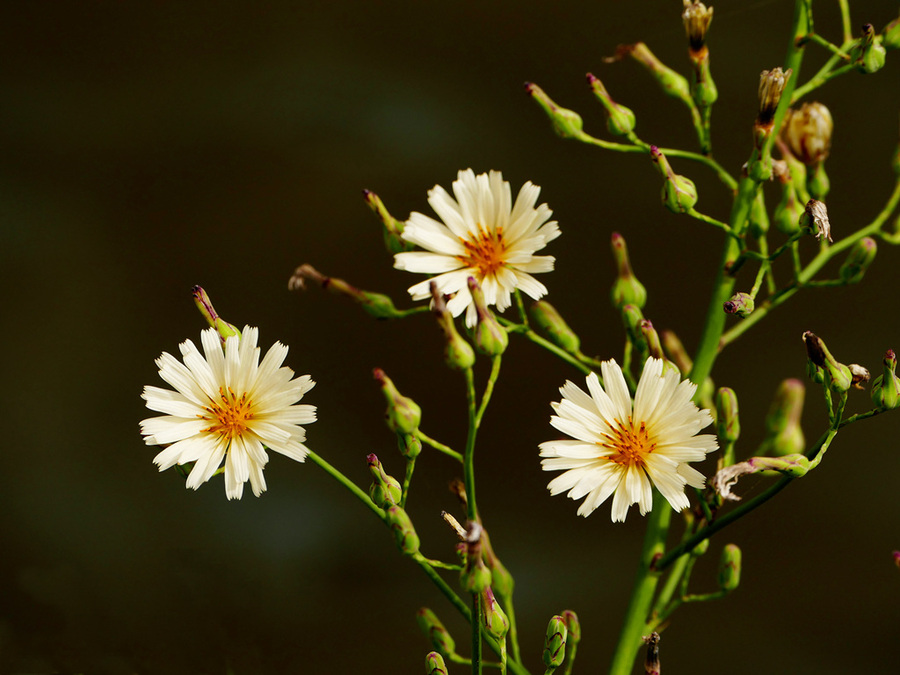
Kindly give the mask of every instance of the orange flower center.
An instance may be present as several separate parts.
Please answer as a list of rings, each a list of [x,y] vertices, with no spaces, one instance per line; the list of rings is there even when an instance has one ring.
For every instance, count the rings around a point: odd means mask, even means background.
[[[212,401],[210,406],[205,409],[209,414],[204,417],[214,423],[202,431],[218,434],[226,437],[230,440],[245,433],[248,428],[248,421],[253,418],[253,403],[248,399],[246,391],[238,398],[230,387],[227,392],[221,386],[219,391],[220,401]]]
[[[503,228],[499,227],[494,231],[488,231],[479,223],[477,236],[472,239],[459,238],[467,253],[457,257],[463,264],[478,271],[479,275],[479,280],[495,274],[505,263],[505,256],[507,249],[503,236]]]
[[[652,439],[647,431],[645,423],[641,422],[640,427],[636,430],[630,417],[626,424],[617,420],[618,427],[613,429],[611,433],[605,435],[607,440],[599,444],[614,451],[606,459],[621,466],[628,467],[635,466],[644,468],[646,455],[654,451],[657,443]]]

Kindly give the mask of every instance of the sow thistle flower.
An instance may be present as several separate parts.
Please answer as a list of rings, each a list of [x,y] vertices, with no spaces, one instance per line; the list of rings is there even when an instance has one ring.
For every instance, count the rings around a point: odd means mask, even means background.
[[[605,389],[594,372],[587,376],[588,394],[569,380],[561,388],[562,400],[551,404],[556,415],[550,418],[552,426],[575,439],[550,441],[540,444],[542,467],[545,471],[566,471],[548,484],[552,495],[567,491],[571,499],[585,498],[577,513],[586,517],[613,494],[612,521],[623,522],[631,505],[638,504],[642,516],[652,509],[652,488],[656,487],[676,511],[688,508],[690,502],[684,492],[685,485],[701,488],[705,477],[687,463],[701,460],[718,446],[714,435],[697,433],[713,422],[710,411],[698,409],[691,399],[697,387],[689,381],[681,381],[675,370],[665,368],[662,360],[650,357],[646,362],[633,403],[621,370],[614,360],[603,362],[601,368]]]
[[[174,391],[146,385],[142,395],[149,409],[166,414],[141,421],[141,431],[147,444],[168,446],[153,459],[161,472],[177,464],[195,463],[186,481],[186,487],[196,489],[218,472],[224,460],[225,489],[228,499],[240,499],[248,479],[256,497],[266,490],[263,468],[268,461],[266,447],[302,463],[310,450],[303,445],[305,430],[298,425],[315,422],[315,406],[296,403],[315,385],[308,375],[294,378],[294,372],[283,364],[289,348],[277,341],[260,361],[260,350],[257,346],[258,329],[246,326],[242,337],[230,336],[223,345],[214,327],[201,332],[202,354],[190,339],[180,345],[183,363],[165,351],[156,361],[161,378],[174,387]]]
[[[560,234],[556,221],[547,222],[553,213],[545,203],[535,208],[540,188],[527,181],[512,204],[510,185],[498,171],[477,175],[471,169],[460,172],[452,187],[455,198],[437,184],[428,194],[428,201],[443,223],[418,212],[412,213],[403,230],[402,238],[426,250],[395,253],[395,268],[412,272],[438,275],[408,288],[413,300],[432,298],[429,283],[434,280],[440,293],[452,297],[446,305],[454,318],[466,311],[466,325],[471,328],[477,323],[477,310],[467,284],[468,277],[474,277],[484,293],[486,303],[501,312],[511,305],[511,294],[517,288],[535,300],[548,293],[546,287],[531,275],[553,270],[554,257],[533,255]]]

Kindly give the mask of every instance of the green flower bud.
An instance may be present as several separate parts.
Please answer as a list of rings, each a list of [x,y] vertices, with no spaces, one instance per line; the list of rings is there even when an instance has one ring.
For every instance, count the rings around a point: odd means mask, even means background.
[[[554,307],[548,301],[541,300],[531,304],[531,316],[539,330],[545,334],[554,344],[569,352],[575,353],[580,350],[580,340],[577,334],[572,330]]]
[[[632,110],[622,105],[615,103],[600,80],[588,72],[587,79],[595,95],[604,107],[607,114],[607,128],[611,134],[621,137],[628,137],[632,135],[636,124],[636,117]]]
[[[288,283],[289,290],[298,290],[305,289],[306,282],[310,281],[335,294],[347,297],[357,303],[371,316],[380,319],[396,317],[399,313],[391,299],[385,295],[361,290],[341,279],[323,275],[310,265],[306,264],[297,267]]]
[[[771,127],[775,113],[780,102],[783,90],[792,73],[790,67],[786,72],[778,67],[770,71],[765,70],[761,73],[758,91],[759,101],[759,113],[757,119],[757,125]]]
[[[384,470],[380,462],[375,454],[369,454],[366,459],[371,473],[373,477],[373,482],[369,489],[369,496],[376,505],[382,508],[400,503],[402,494],[401,486],[398,480],[387,474]]]
[[[822,340],[807,330],[802,336],[807,349],[809,363],[822,370],[828,386],[835,393],[845,393],[851,388],[853,381],[853,376],[848,366],[838,362],[833,357]]]
[[[717,88],[711,75],[708,50],[704,49],[691,54],[693,65],[691,84],[691,94],[695,103],[700,110],[710,108],[716,101],[718,97]]]
[[[443,658],[438,652],[431,652],[426,657],[426,675],[447,675],[448,671]]]
[[[390,505],[385,510],[385,519],[394,535],[397,546],[405,555],[412,555],[418,552],[420,544],[419,538],[407,513],[400,507],[396,505]]]
[[[690,553],[693,557],[698,558],[705,554],[709,550],[710,543],[709,539],[705,539],[692,549]]]
[[[829,153],[833,129],[833,119],[827,107],[817,102],[803,103],[799,110],[789,109],[782,125],[781,135],[793,155],[805,165],[810,166],[824,161]]]
[[[677,365],[683,376],[687,376],[690,372],[693,366],[692,360],[677,335],[672,330],[663,330],[660,335],[663,348],[668,357]]]
[[[871,395],[872,400],[875,405],[887,409],[894,409],[900,406],[900,378],[896,376],[897,358],[894,350],[888,350],[885,354],[883,361],[883,373],[877,377],[872,386]]]
[[[509,620],[497,601],[490,585],[481,592],[481,600],[480,607],[482,615],[482,621],[485,629],[488,634],[498,640],[502,640],[508,632],[510,627]]]
[[[482,353],[492,357],[502,354],[508,345],[508,332],[500,325],[492,311],[486,305],[483,292],[474,277],[468,277],[468,284],[477,312],[477,322],[473,331],[475,347]]]
[[[749,232],[753,238],[760,239],[768,232],[770,223],[763,196],[762,191],[760,191],[751,206],[749,217]]]
[[[805,438],[800,424],[805,396],[805,387],[801,381],[793,378],[785,380],[780,384],[765,420],[766,437],[759,452],[779,456],[800,453],[805,449]]]
[[[211,327],[215,328],[223,344],[228,337],[236,335],[240,337],[241,333],[235,326],[223,320],[216,312],[207,293],[200,285],[192,287],[192,293],[196,306],[207,321]]]
[[[549,621],[545,635],[545,639],[542,656],[544,665],[548,668],[557,668],[562,664],[565,657],[565,650],[568,633],[568,628],[566,620],[561,616],[555,616]]]
[[[829,242],[833,241],[831,235],[831,226],[826,207],[824,203],[815,199],[810,199],[806,205],[802,216],[799,223],[800,227],[809,233],[815,235],[817,240],[821,240],[824,236]]]
[[[751,314],[755,308],[755,303],[753,297],[746,293],[742,292],[738,292],[732,296],[729,300],[723,303],[723,310],[728,314],[734,314],[741,318],[745,318]]]
[[[543,109],[550,119],[555,133],[560,137],[578,139],[583,138],[587,135],[583,131],[583,123],[580,115],[574,111],[560,107],[536,84],[525,82],[526,91]]]
[[[874,27],[870,24],[865,24],[862,29],[862,35],[861,40],[855,51],[857,69],[864,74],[870,74],[876,72],[885,65],[886,49],[876,38]]]
[[[900,16],[886,25],[882,31],[882,46],[888,50],[896,49],[900,49]]]
[[[795,187],[789,176],[787,180],[782,180],[781,184],[782,190],[782,199],[775,208],[773,215],[775,226],[778,231],[789,236],[794,234],[800,230],[800,220],[805,211],[804,205],[800,200]]]
[[[389,253],[393,254],[412,250],[416,245],[403,239],[402,234],[405,228],[405,222],[395,219],[388,211],[379,196],[370,190],[363,190],[364,199],[369,207],[376,215],[382,223],[384,243]]]
[[[641,309],[646,305],[647,293],[645,288],[635,276],[631,267],[624,238],[619,233],[613,232],[611,241],[612,251],[617,267],[617,278],[613,285],[611,293],[611,300],[614,307],[619,310],[625,304],[635,305]]]
[[[723,591],[730,592],[734,590],[738,587],[740,581],[741,567],[741,550],[737,545],[729,544],[723,548],[718,576],[718,582],[719,586]]]
[[[424,634],[438,654],[449,658],[455,654],[455,642],[450,633],[436,616],[433,611],[424,607],[417,611],[416,617],[417,623]]]
[[[390,429],[398,433],[409,434],[415,434],[421,421],[421,408],[410,398],[401,395],[389,377],[379,368],[375,368],[373,372],[374,379],[379,383],[388,404],[385,415],[387,424]]]
[[[806,188],[810,196],[815,199],[824,200],[830,190],[830,180],[824,168],[824,163],[820,163],[811,167],[807,174]]]
[[[490,542],[487,532],[483,530],[482,535],[483,557],[486,565],[491,571],[492,576],[491,581],[491,585],[495,592],[502,598],[511,598],[514,588],[514,580],[512,576],[502,563],[495,553]]]
[[[400,453],[406,460],[413,460],[419,455],[422,449],[422,442],[416,435],[412,434],[398,433],[398,445]]]
[[[713,17],[713,7],[708,8],[701,2],[694,1],[690,2],[686,0],[684,6],[684,10],[682,14],[682,19],[689,42],[691,51],[696,52],[705,48],[706,36]]]
[[[490,586],[492,575],[491,570],[484,564],[483,555],[482,538],[483,527],[477,522],[469,521],[465,543],[465,563],[460,575],[461,587],[469,593],[480,593]]]
[[[448,310],[443,296],[437,289],[434,281],[430,285],[433,299],[432,309],[440,327],[444,333],[445,341],[444,359],[447,366],[454,370],[463,370],[473,367],[475,360],[474,349],[458,334],[452,316]]]
[[[686,78],[662,63],[642,41],[632,45],[620,47],[619,52],[614,59],[620,58],[626,54],[630,56],[643,66],[657,81],[668,96],[681,100],[691,106],[693,105],[690,93],[690,86]]]
[[[624,327],[629,339],[638,349],[642,354],[646,354],[647,350],[647,344],[641,327],[642,323],[645,319],[641,311],[637,306],[628,304],[622,307],[621,312]]]
[[[722,387],[717,391],[715,399],[716,411],[717,434],[721,444],[734,443],[738,440],[740,433],[740,425],[738,407],[738,400],[736,394],[731,388]]]
[[[848,283],[857,283],[862,279],[866,271],[873,261],[877,251],[877,245],[875,240],[869,237],[864,237],[854,244],[839,271],[839,275],[841,279]]]
[[[581,629],[580,622],[575,612],[571,610],[565,610],[561,615],[565,622],[568,632],[568,636],[567,643],[579,643],[581,639]]]
[[[693,182],[686,177],[675,174],[664,155],[657,146],[651,146],[650,157],[658,167],[665,178],[662,194],[663,204],[672,211],[676,213],[685,213],[694,207],[698,200],[697,190]]]

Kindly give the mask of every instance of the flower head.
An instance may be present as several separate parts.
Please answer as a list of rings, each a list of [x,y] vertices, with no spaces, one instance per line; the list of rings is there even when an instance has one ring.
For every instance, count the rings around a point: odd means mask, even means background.
[[[299,425],[315,422],[315,406],[295,404],[315,385],[308,375],[295,378],[292,369],[282,366],[289,349],[277,341],[260,362],[260,350],[257,346],[258,328],[244,327],[243,337],[229,336],[223,346],[214,328],[201,332],[202,354],[190,339],[180,345],[183,363],[165,351],[156,361],[161,378],[174,387],[174,391],[146,385],[142,395],[149,409],[166,414],[141,421],[141,431],[147,444],[167,446],[153,460],[161,472],[177,464],[195,463],[185,485],[195,490],[217,472],[224,461],[225,487],[228,499],[241,499],[245,482],[249,480],[255,496],[259,496],[266,488],[263,469],[268,460],[266,447],[302,463],[309,451],[303,444],[306,432]]]
[[[428,192],[428,201],[443,223],[415,211],[403,229],[403,239],[426,250],[395,253],[395,267],[406,271],[438,275],[408,288],[413,300],[431,298],[430,282],[434,281],[440,294],[453,296],[446,305],[454,318],[466,310],[466,325],[473,328],[477,320],[477,311],[467,284],[468,277],[474,277],[484,293],[486,303],[502,311],[511,305],[511,293],[517,288],[535,300],[548,293],[546,287],[531,275],[553,270],[554,257],[533,255],[560,234],[556,221],[547,222],[553,213],[545,203],[535,208],[540,189],[527,181],[512,204],[510,185],[498,171],[476,176],[471,169],[460,172],[452,187],[455,198],[438,185]]]
[[[601,365],[605,389],[594,372],[587,376],[588,394],[570,381],[561,387],[562,401],[551,404],[555,412],[550,424],[575,440],[548,441],[540,445],[543,470],[566,472],[549,482],[548,489],[555,495],[567,490],[572,499],[586,497],[577,512],[586,517],[613,494],[612,517],[613,522],[624,522],[629,506],[638,503],[642,516],[651,510],[652,487],[656,487],[676,511],[690,506],[684,491],[685,484],[699,488],[704,485],[704,476],[686,463],[701,460],[718,446],[714,435],[696,433],[713,422],[709,411],[699,409],[691,400],[697,386],[689,381],[682,381],[674,370],[664,368],[662,359],[648,358],[632,402],[622,371],[613,359]]]

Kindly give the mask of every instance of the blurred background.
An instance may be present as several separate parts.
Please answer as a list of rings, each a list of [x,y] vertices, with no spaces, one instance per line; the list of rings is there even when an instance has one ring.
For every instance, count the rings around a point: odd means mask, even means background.
[[[368,484],[365,455],[375,451],[393,474],[403,470],[371,369],[381,367],[424,408],[423,430],[457,448],[465,443],[464,383],[441,364],[441,339],[428,314],[400,322],[375,322],[350,303],[314,288],[300,295],[286,290],[291,271],[302,262],[408,305],[405,289],[421,277],[394,270],[360,190],[375,190],[399,219],[414,210],[430,213],[425,192],[437,183],[449,188],[459,169],[500,170],[515,190],[528,179],[539,185],[564,234],[544,251],[557,257],[556,271],[541,278],[591,355],[620,358],[623,337],[607,295],[615,273],[608,245],[613,230],[626,237],[636,273],[649,290],[648,319],[696,345],[722,243],[721,234],[660,207],[660,177],[646,156],[612,154],[557,138],[521,85],[534,80],[563,105],[582,112],[587,130],[605,138],[605,116],[583,80],[589,70],[638,115],[638,135],[661,146],[695,148],[688,116],[632,62],[604,64],[618,44],[645,40],[664,62],[688,74],[679,1],[558,2],[129,3],[7,3],[0,29],[3,79],[0,273],[5,288],[4,447],[0,459],[0,673],[417,673],[429,648],[413,617],[420,605],[432,607],[464,646],[466,627],[418,569],[398,554],[386,529],[321,471],[274,454],[266,470],[269,492],[228,503],[220,478],[193,493],[175,470],[158,474],[138,432],[144,384],[161,385],[153,360],[205,327],[189,296],[192,285],[203,284],[226,320],[260,326],[262,344],[289,343],[288,365],[319,383],[304,401],[319,406],[319,421],[308,429],[309,446],[364,486]],[[842,432],[819,469],[713,540],[692,581],[692,591],[713,591],[720,548],[735,541],[745,552],[742,585],[726,600],[681,608],[661,638],[662,663],[668,673],[834,673],[892,671],[900,578],[890,553],[900,547],[896,484],[900,468],[900,415],[884,415]],[[634,509],[625,525],[612,525],[607,504],[588,519],[576,517],[577,503],[548,493],[535,446],[552,437],[549,403],[574,370],[522,341],[512,341],[478,447],[479,504],[498,553],[516,578],[519,627],[527,665],[537,673],[546,620],[567,607],[578,612],[584,626],[577,671],[604,672],[617,637],[643,535],[643,521]],[[806,290],[727,350],[716,366],[716,384],[734,387],[740,398],[743,434],[737,452],[752,455],[774,390],[785,377],[805,378],[804,329],[820,334],[838,358],[877,370],[886,348],[900,348],[896,293],[900,251],[885,245],[860,287]],[[900,92],[898,53],[891,53],[882,73],[845,76],[815,93],[835,116],[828,208],[836,238],[871,221],[892,189]],[[759,72],[782,64],[793,2],[719,2],[708,40],[720,98],[713,112],[715,156],[735,174],[749,154]],[[448,458],[425,451],[417,466],[409,508],[428,556],[450,559],[455,538],[438,517],[457,506],[445,486],[459,471]],[[681,161],[674,168],[697,181],[702,212],[726,219],[730,197],[708,169]],[[898,15],[895,0],[855,2],[853,22],[881,27]],[[803,424],[809,439],[817,438],[827,422],[819,391],[809,386]],[[839,41],[838,3],[822,2],[815,19],[818,33]],[[737,489],[748,497],[773,479],[751,477]],[[848,403],[851,413],[869,409],[868,395],[858,393]],[[825,59],[812,47],[801,80]],[[750,290],[750,270],[737,285]]]

